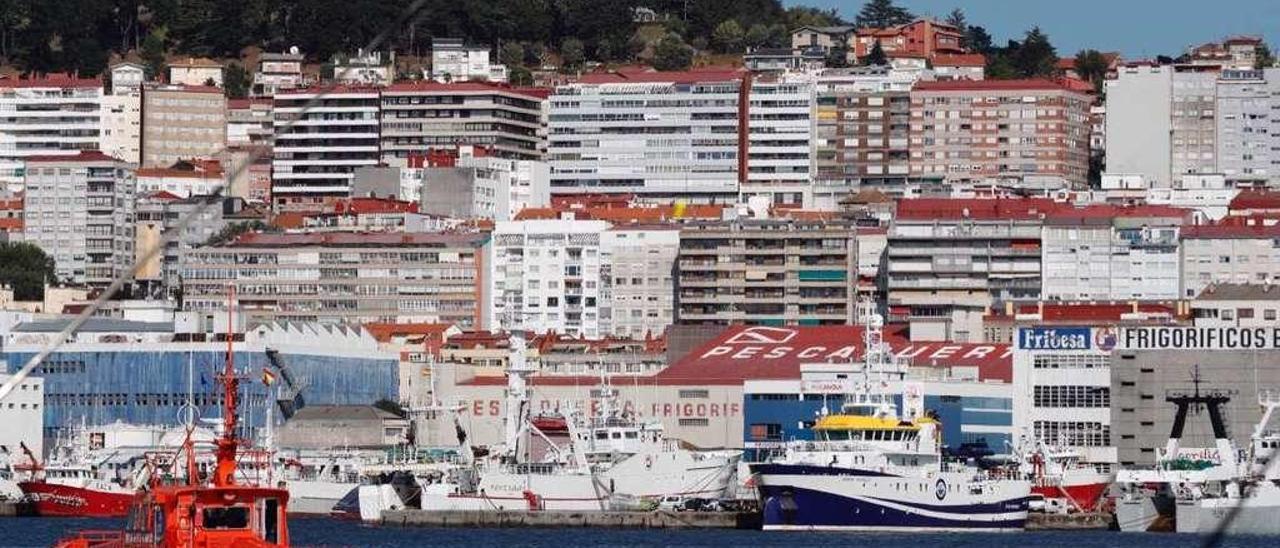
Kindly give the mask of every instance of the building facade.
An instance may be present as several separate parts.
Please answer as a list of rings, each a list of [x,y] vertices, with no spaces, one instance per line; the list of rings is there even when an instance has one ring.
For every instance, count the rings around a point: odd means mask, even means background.
[[[143,167],[168,167],[181,160],[205,159],[211,158],[225,148],[227,127],[226,112],[226,99],[221,89],[210,86],[185,86],[164,85],[143,88],[142,97],[142,137],[140,153]]]
[[[1193,298],[1211,284],[1226,283],[1250,283],[1257,284],[1280,283],[1280,225],[1242,225],[1221,224],[1189,226],[1182,230],[1180,252],[1180,297]]]
[[[272,97],[281,91],[306,87],[308,81],[302,69],[306,57],[295,50],[287,53],[262,53],[259,58],[257,70],[253,77],[252,94],[256,97]]]
[[[229,243],[191,250],[182,257],[183,300],[188,310],[213,311],[225,308],[227,287],[234,283],[242,312],[250,319],[343,323],[414,321],[453,323],[465,329],[481,328],[482,307],[489,286],[487,266],[484,259],[487,234],[360,234],[344,233],[285,234],[249,233]]]
[[[814,129],[813,124],[814,88],[812,82],[796,81],[754,81],[751,85],[748,109],[747,177],[742,189],[743,196],[761,195],[769,196],[772,203],[806,207],[803,197],[808,194],[812,171],[812,157],[810,149]]]
[[[1141,175],[1147,188],[1167,188],[1171,186],[1172,155],[1170,134],[1172,130],[1172,67],[1166,65],[1132,64],[1119,67],[1116,78],[1105,81],[1106,99],[1105,130],[1106,136],[1106,171],[1109,175]]]
[[[463,145],[483,146],[497,156],[515,159],[537,160],[542,158],[545,142],[543,111],[545,96],[539,90],[522,90],[480,82],[445,84],[426,82],[408,82],[389,86],[381,94],[382,130],[382,162],[392,165],[406,166],[410,155],[426,153],[429,149],[451,149]]]
[[[530,220],[497,223],[493,234],[492,257],[492,298],[488,314],[493,328],[501,330],[519,330],[541,333],[551,331],[562,334],[595,338],[601,336],[601,295],[602,233],[609,229],[609,223],[602,221]]]
[[[1115,329],[1103,328],[1055,326],[1051,327],[1024,327],[1017,330],[1013,356],[1013,401],[1015,438],[1062,448],[1079,454],[1082,462],[1103,471],[1113,470],[1118,463],[1112,417],[1112,368],[1111,351],[1115,344]]]
[[[709,325],[745,324],[754,325],[809,325],[852,324],[856,315],[856,281],[858,274],[858,237],[856,224],[837,221],[764,220],[745,219],[736,221],[690,222],[682,225],[677,266],[677,321],[682,324]]]
[[[480,149],[462,146],[458,157],[449,159],[454,164],[449,167],[429,167],[421,169],[421,195],[412,197],[419,201],[422,213],[458,218],[480,218],[501,221],[515,220],[518,213],[527,208],[540,208],[550,206],[549,168],[546,163],[532,160],[518,160],[489,156]]]
[[[679,250],[680,231],[674,227],[617,226],[600,234],[603,257],[601,265],[601,335],[640,339],[661,336],[674,321],[676,288],[673,269]]]
[[[1272,124],[1271,117],[1280,115],[1280,103],[1274,103],[1263,70],[1224,70],[1219,77],[1216,86],[1216,152],[1218,171],[1236,184],[1249,183],[1266,184],[1273,175],[1272,157],[1280,153],[1271,149],[1274,138],[1269,134]]]
[[[488,47],[466,46],[462,39],[434,38],[432,42],[432,62],[430,74],[431,79],[443,83],[474,81],[507,82],[507,66],[490,63],[490,51]]]
[[[279,207],[311,207],[349,196],[354,172],[357,167],[378,165],[379,157],[379,91],[375,88],[338,88],[334,89],[299,89],[277,93],[273,98],[272,200]]]
[[[84,79],[65,74],[51,74],[44,77],[7,79],[0,83],[0,187],[6,186],[13,191],[20,191],[24,175],[24,160],[31,156],[60,155],[75,156],[82,151],[100,149],[103,84],[100,79]]]
[[[548,150],[553,194],[595,193],[631,193],[656,202],[682,198],[700,202],[733,201],[738,199],[740,175],[745,167],[743,147],[747,131],[743,73],[735,71],[692,71],[688,72],[635,72],[586,75],[577,82],[557,87],[549,99]]]
[[[36,156],[27,158],[24,201],[25,224],[24,239],[41,247],[54,260],[57,276],[61,280],[98,287],[105,287],[127,272],[133,261],[133,235],[136,182],[133,170],[129,165],[96,151],[70,156]]]
[[[1042,240],[1042,298],[1048,300],[1084,301],[1175,300],[1179,299],[1179,232],[1189,216],[1186,210],[1153,206],[1118,208],[1099,205],[1073,209],[1050,215],[1045,219]]]
[[[227,143],[229,147],[244,146],[270,145],[273,137],[273,125],[272,102],[268,99],[235,99],[228,100],[227,111]]]

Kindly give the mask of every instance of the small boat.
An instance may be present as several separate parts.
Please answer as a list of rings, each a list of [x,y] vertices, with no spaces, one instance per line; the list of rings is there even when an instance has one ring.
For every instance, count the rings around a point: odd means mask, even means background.
[[[1038,440],[1034,451],[1022,458],[1023,471],[1032,479],[1032,493],[1048,501],[1057,501],[1053,506],[1065,512],[1092,512],[1103,506],[1106,494],[1114,478],[1113,474],[1101,472],[1082,462],[1079,454],[1073,451],[1049,446]]]
[[[146,466],[151,472],[147,486],[134,494],[126,529],[110,531],[85,531],[57,543],[59,548],[110,548],[235,546],[248,548],[289,547],[286,509],[289,499],[288,491],[274,483],[274,469],[270,452],[241,447],[248,444],[238,437],[239,380],[233,362],[232,338],[229,333],[225,369],[218,377],[223,389],[222,431],[215,445],[213,466],[202,469],[197,463],[196,446],[189,435],[178,456],[152,455]],[[228,327],[233,308],[229,306]],[[181,459],[185,456],[185,466],[179,466]]]

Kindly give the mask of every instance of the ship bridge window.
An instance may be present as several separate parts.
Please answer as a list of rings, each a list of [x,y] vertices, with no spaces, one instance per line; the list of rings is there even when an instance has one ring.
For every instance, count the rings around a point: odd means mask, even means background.
[[[598,440],[607,440],[608,438],[608,433],[603,431],[601,431],[596,433],[595,438]]]
[[[234,506],[230,507],[211,507],[203,509],[203,527],[206,529],[243,529],[248,527],[249,521],[249,508],[244,506]]]
[[[276,544],[279,540],[279,517],[280,509],[279,500],[272,498],[264,499],[259,507],[261,513],[258,522],[260,528],[259,532],[264,541],[270,544]]]
[[[638,432],[632,431],[626,431],[625,435],[627,439],[634,439],[638,438]]]

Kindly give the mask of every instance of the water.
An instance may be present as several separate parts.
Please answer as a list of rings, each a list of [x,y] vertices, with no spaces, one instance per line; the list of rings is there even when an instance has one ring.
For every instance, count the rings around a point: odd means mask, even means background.
[[[773,546],[784,547],[824,546],[848,548],[865,546],[879,548],[909,547],[984,548],[1033,546],[1037,548],[1162,548],[1199,547],[1202,539],[1198,536],[1166,534],[1124,534],[1102,531],[975,534],[809,533],[720,530],[634,530],[575,528],[553,529],[475,529],[403,528],[368,526],[357,522],[318,519],[290,519],[290,531],[294,546],[337,546],[404,547],[431,546],[539,547],[566,548],[580,546],[624,547],[635,546],[725,547],[730,546]],[[2,518],[0,522],[0,546],[49,546],[59,537],[81,529],[117,529],[123,521],[61,518]],[[1268,548],[1280,545],[1278,538],[1228,538],[1222,546],[1236,548]]]

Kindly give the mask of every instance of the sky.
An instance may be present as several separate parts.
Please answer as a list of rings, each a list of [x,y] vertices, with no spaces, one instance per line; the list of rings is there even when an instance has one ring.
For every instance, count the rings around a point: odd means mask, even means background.
[[[1059,56],[1069,56],[1082,49],[1089,48],[1105,51],[1119,51],[1129,59],[1181,54],[1189,46],[1217,40],[1228,35],[1245,34],[1264,36],[1274,51],[1280,50],[1280,0],[895,0],[896,4],[907,8],[917,15],[928,15],[941,18],[957,7],[965,12],[969,24],[983,26],[998,44],[1020,36],[1037,24],[1047,33]],[[837,8],[844,19],[852,21],[864,3],[860,0],[782,0],[785,6],[805,5],[824,8]]]

